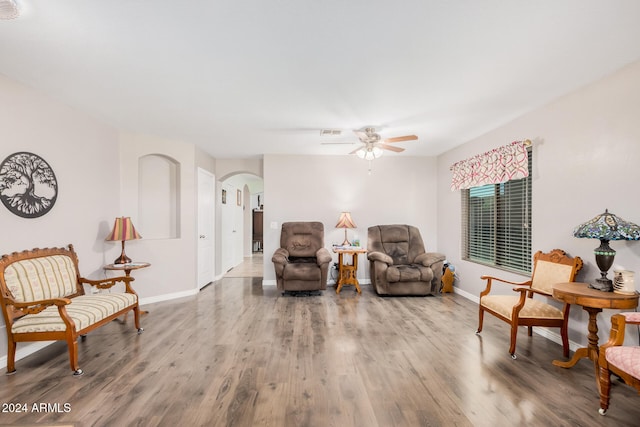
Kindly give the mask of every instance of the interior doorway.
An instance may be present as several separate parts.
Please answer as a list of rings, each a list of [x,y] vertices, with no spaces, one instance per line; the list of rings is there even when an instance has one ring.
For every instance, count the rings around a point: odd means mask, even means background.
[[[253,174],[245,173],[238,173],[223,180],[221,184],[226,197],[221,206],[221,231],[220,236],[222,251],[222,271],[226,272],[224,277],[262,277],[262,267],[263,263],[262,250],[262,214],[264,207],[264,186],[262,178]],[[228,276],[231,274],[246,274],[246,276]]]

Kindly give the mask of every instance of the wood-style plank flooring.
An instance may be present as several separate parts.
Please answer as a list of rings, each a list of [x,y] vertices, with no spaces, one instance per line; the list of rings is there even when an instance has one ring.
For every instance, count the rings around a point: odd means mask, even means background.
[[[79,361],[86,374],[80,378],[71,377],[65,343],[55,344],[17,362],[17,374],[9,376],[0,375],[0,402],[27,404],[28,413],[0,413],[0,425],[153,426],[601,426],[640,426],[640,397],[633,389],[613,381],[611,406],[606,417],[598,415],[599,402],[592,365],[585,359],[572,369],[561,369],[550,363],[562,354],[560,346],[536,334],[530,339],[522,329],[515,361],[508,354],[508,326],[487,315],[482,335],[476,336],[477,305],[453,293],[430,297],[379,298],[367,284],[360,296],[349,286],[337,296],[332,286],[320,296],[285,297],[273,287],[262,287],[260,278],[225,278],[204,288],[197,296],[144,306],[151,313],[141,319],[146,332],[137,336],[130,317],[126,325],[114,322],[89,334],[86,341],[79,343]],[[50,404],[45,412],[32,412],[33,404]]]

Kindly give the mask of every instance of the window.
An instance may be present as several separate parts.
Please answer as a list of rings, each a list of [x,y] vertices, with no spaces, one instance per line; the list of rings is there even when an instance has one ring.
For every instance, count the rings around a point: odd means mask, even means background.
[[[499,184],[491,184],[462,190],[462,233],[463,259],[519,273],[531,273],[531,184],[532,152],[528,149],[528,177]]]

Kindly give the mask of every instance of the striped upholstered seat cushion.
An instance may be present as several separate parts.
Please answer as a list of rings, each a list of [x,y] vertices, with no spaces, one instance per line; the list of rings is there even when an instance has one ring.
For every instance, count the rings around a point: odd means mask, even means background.
[[[537,318],[560,319],[564,318],[561,310],[551,305],[535,299],[527,298],[524,306],[519,314],[519,318]],[[509,319],[511,318],[513,308],[518,302],[519,296],[488,295],[481,298],[481,304],[485,307],[499,313]]]
[[[102,320],[127,307],[134,305],[137,300],[136,294],[122,293],[110,293],[103,295],[84,295],[73,298],[71,304],[66,305],[66,311],[73,320],[76,326],[76,331],[80,331],[93,324]],[[27,315],[18,319],[12,324],[12,333],[40,332],[63,331],[67,329],[59,314],[57,306],[49,306],[40,313]]]

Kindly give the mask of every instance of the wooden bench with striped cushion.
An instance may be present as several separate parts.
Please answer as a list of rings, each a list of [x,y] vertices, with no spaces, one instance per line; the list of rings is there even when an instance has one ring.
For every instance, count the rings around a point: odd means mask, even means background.
[[[141,333],[138,297],[130,285],[132,278],[123,276],[102,280],[92,280],[81,277],[78,272],[78,259],[72,245],[65,248],[36,249],[4,255],[0,259],[0,302],[4,316],[8,341],[7,374],[15,373],[15,359],[17,342],[63,340],[67,342],[71,368],[75,375],[83,375],[78,363],[77,338],[130,311],[134,312],[136,329]],[[120,282],[124,283],[124,292],[116,292],[110,289]],[[85,294],[84,283],[96,289],[99,293]]]

